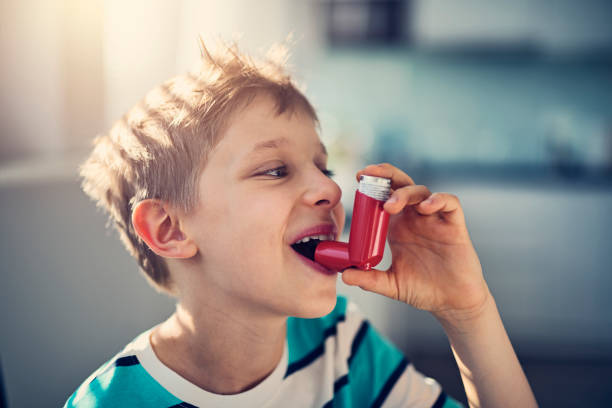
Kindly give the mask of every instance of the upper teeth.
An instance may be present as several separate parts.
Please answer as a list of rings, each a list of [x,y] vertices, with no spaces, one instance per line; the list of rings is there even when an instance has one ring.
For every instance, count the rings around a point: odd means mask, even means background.
[[[303,238],[295,242],[295,244],[300,243],[305,243],[311,240],[312,239],[317,239],[322,241],[325,240],[333,240],[334,238],[333,234],[328,234],[330,235],[314,235],[306,237]]]

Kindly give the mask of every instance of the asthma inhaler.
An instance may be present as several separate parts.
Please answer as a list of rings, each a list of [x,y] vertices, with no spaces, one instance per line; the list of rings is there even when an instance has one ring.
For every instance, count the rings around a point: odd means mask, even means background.
[[[322,241],[316,247],[314,257],[315,261],[330,269],[340,271],[350,267],[366,270],[370,270],[382,260],[388,228],[389,214],[383,210],[383,205],[390,195],[391,181],[385,178],[362,175],[355,196],[349,239],[348,243],[333,241]]]

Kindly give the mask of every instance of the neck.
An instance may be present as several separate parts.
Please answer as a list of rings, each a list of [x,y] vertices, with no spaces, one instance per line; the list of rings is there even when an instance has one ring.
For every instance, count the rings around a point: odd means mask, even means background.
[[[285,341],[286,325],[286,318],[278,316],[271,317],[253,316],[252,312],[239,313],[236,308],[224,309],[208,304],[195,307],[183,302],[178,304],[175,312],[170,318],[155,329],[151,336],[152,347],[159,359],[167,366],[192,383],[208,391],[219,394],[234,394],[245,391],[257,385],[275,369],[282,356]]]

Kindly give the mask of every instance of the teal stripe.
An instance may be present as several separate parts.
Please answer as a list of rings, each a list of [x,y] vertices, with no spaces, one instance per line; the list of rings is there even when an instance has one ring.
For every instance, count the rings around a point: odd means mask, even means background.
[[[391,343],[381,336],[369,326],[359,346],[355,351],[350,360],[348,386],[346,387],[352,401],[365,405],[370,406],[374,400],[381,392],[387,381],[404,358],[403,354]],[[345,399],[348,397],[342,392],[338,395]]]
[[[360,406],[362,405],[359,403],[352,404],[352,397],[351,390],[350,375],[349,377],[349,382],[344,386],[336,391],[333,396],[332,400],[329,401],[329,407],[344,407]]]
[[[443,408],[465,408],[463,404],[457,401],[451,397],[449,396],[447,396],[447,398],[445,402],[442,407]]]
[[[378,408],[382,406],[389,395],[394,389],[396,384],[399,379],[404,373],[408,364],[408,360],[403,359],[398,365],[391,375],[387,380],[385,384],[379,393],[372,406]]]
[[[123,367],[114,367],[105,371],[100,375],[96,377],[88,384],[83,384],[70,398],[64,406],[68,408],[77,407],[82,408],[128,406],[144,406],[152,404],[160,404],[160,406],[169,406],[181,403],[182,402],[167,391],[149,375],[141,364]],[[87,390],[77,399],[77,395],[84,386]]]
[[[287,334],[289,349],[289,364],[295,363],[306,356],[318,347],[320,347],[324,339],[324,333],[337,325],[339,320],[343,320],[346,313],[347,299],[338,295],[335,308],[332,312],[322,318],[306,319],[290,317],[287,322]]]

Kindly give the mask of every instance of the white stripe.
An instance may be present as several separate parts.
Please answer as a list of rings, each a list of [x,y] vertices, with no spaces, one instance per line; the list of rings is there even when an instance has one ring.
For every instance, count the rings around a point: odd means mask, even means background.
[[[435,380],[426,377],[416,370],[410,363],[397,381],[392,390],[383,403],[383,408],[402,407],[431,407],[438,397],[441,391],[441,387]]]
[[[339,325],[337,332],[338,344],[336,350],[339,350],[336,356],[336,369],[340,370],[336,378],[337,379],[348,373],[348,359],[351,353],[352,344],[357,333],[365,319],[362,316],[356,304],[349,302],[345,314],[345,320],[342,325]]]
[[[285,379],[281,392],[273,400],[270,405],[279,404],[280,402],[291,403],[291,408],[310,407],[320,407],[333,397],[333,386],[334,382],[337,377],[334,371],[334,360],[336,348],[336,340],[335,336],[331,336],[326,339],[324,344],[325,350],[324,354],[306,367],[297,371]]]

